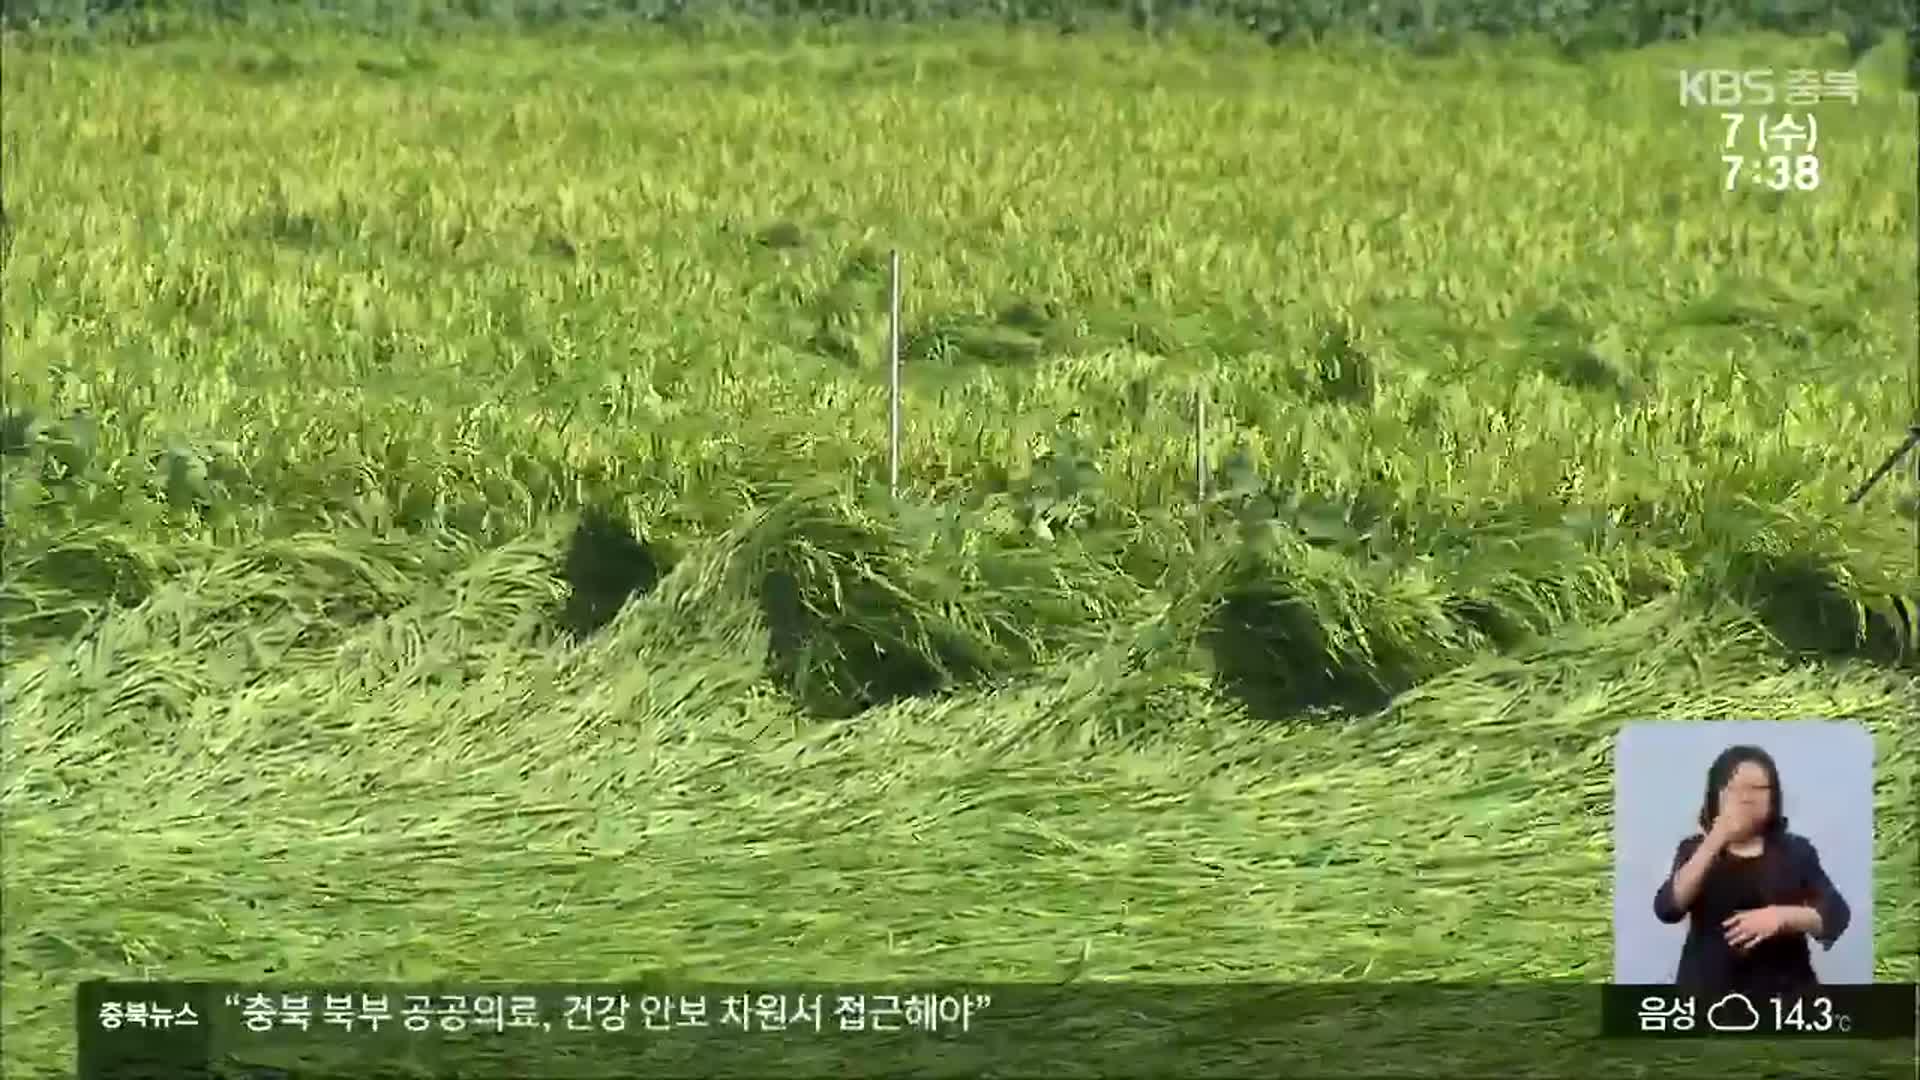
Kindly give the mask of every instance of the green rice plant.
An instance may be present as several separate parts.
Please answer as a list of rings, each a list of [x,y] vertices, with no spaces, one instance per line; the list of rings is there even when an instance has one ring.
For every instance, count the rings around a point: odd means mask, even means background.
[[[1721,189],[1719,119],[1673,101],[1678,67],[1835,68],[1855,46],[1811,14],[1779,14],[1779,32],[1680,40],[1662,5],[1321,5],[1221,8],[1264,34],[1224,30],[1160,5],[1151,39],[1055,4],[929,30],[821,17],[758,25],[657,8],[507,34],[462,10],[357,23],[265,5],[217,27],[152,14],[153,33],[16,34],[0,42],[0,154],[7,164],[1,274],[0,871],[1,1023],[8,1073],[70,1072],[70,982],[85,976],[888,979],[1592,980],[1608,952],[1608,745],[1621,724],[1647,718],[1854,717],[1877,738],[1877,976],[1915,977],[1914,710],[1912,493],[1901,476],[1844,501],[1912,420],[1914,143],[1900,41],[1860,50],[1861,103],[1821,103],[1823,186],[1789,194]],[[1462,1074],[1632,1076],[1701,1068],[1662,1046],[1602,1046],[1562,1015],[1455,1053]],[[887,494],[887,251],[905,262],[903,490]],[[1427,1032],[1302,1044],[1365,1074],[1414,1075],[1442,1054]],[[1796,1075],[1873,1075],[1875,1046],[1830,1056],[1769,1046]]]

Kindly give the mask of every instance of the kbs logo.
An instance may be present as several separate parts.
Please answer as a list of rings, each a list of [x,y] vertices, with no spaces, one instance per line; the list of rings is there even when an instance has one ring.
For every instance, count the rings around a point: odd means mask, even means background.
[[[1737,107],[1771,105],[1777,100],[1772,69],[1741,71],[1717,69],[1680,72],[1680,105],[1685,106]]]

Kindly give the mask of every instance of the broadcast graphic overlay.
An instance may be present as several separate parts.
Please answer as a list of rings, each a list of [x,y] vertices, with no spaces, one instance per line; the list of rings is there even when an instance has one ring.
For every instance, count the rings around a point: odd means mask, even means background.
[[[1869,732],[1854,723],[1783,722],[1639,723],[1622,729],[1616,745],[1614,980],[1604,999],[1604,1028],[1610,1036],[1780,1040],[1913,1038],[1916,1000],[1912,986],[1873,984],[1874,746]]]
[[[1826,922],[1822,937],[1801,932],[1781,938],[1791,963],[1808,963],[1822,984],[1864,984],[1872,981],[1874,904],[1872,894],[1874,749],[1869,732],[1849,722],[1641,723],[1623,727],[1616,744],[1614,983],[1674,985],[1684,960],[1696,958],[1704,985],[1712,985],[1721,961],[1743,971],[1737,952],[1692,923],[1695,906],[1667,895],[1670,880],[1715,824],[1701,820],[1731,781],[1751,809],[1762,801],[1781,803],[1772,818],[1780,849],[1755,865],[1755,871],[1794,876],[1768,892],[1767,883],[1704,881],[1699,900],[1738,904],[1761,899],[1778,905],[1816,901]],[[1714,869],[1746,866],[1743,845],[1716,845]],[[1790,854],[1794,861],[1774,871],[1775,858]]]
[[[1839,104],[1854,106],[1860,103],[1859,75],[1853,70],[1691,69],[1679,73],[1679,102],[1688,110],[1717,110],[1720,123],[1720,157],[1725,191],[1753,190],[1811,192],[1821,187],[1820,120],[1816,106]]]
[[[1897,1039],[1913,1037],[1916,1007],[1920,1005],[1913,986],[1897,984],[1842,985],[1769,993],[1732,990],[1699,992],[1658,985],[1609,987],[1605,1001],[1605,1025],[1609,1034],[1622,1037],[1793,1039]]]
[[[95,982],[82,985],[77,1004],[81,1080],[235,1077],[459,1076],[468,1080],[597,1080],[601,1078],[892,1077],[1167,1077],[1327,1076],[1338,1061],[1343,1075],[1573,1077],[1603,1066],[1665,1076],[1700,1064],[1700,1048],[1601,1037],[1604,988],[1588,984],[1453,986],[1441,984],[1157,985],[1102,983],[1041,985],[751,986],[701,984],[429,985],[301,985]],[[1838,993],[1830,1010],[1811,1002],[1797,1018],[1809,1031],[1805,1047],[1747,1039],[1713,1047],[1712,1065],[1741,1073],[1843,1078],[1875,1075],[1912,1052],[1912,987],[1875,987],[1870,997]],[[1813,1038],[1831,1033],[1845,1015],[1845,1041]]]

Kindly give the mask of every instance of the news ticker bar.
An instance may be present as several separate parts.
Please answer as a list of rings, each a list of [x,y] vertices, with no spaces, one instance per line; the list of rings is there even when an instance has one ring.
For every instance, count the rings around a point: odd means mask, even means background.
[[[1920,1039],[1920,989],[1913,984],[1878,984],[1874,985],[1834,985],[1785,992],[1760,990],[1689,992],[1662,985],[1610,985],[1603,989],[1602,1032],[1611,1037],[1790,1039]]]
[[[1780,1053],[1783,1043],[1898,1040],[1914,1045],[1920,994],[1913,984],[1822,987],[1803,994],[1693,995],[1668,986],[1375,984],[750,985],[645,983],[591,984],[280,984],[94,981],[81,985],[76,1004],[80,1076],[94,1080],[164,1077],[442,1075],[524,1077],[978,1075],[1046,1061],[1072,1062],[1083,1076],[1153,1076],[1169,1068],[1190,1076],[1243,1075],[1378,1054],[1475,1054],[1492,1069],[1497,1053],[1592,1055],[1596,1039],[1764,1041],[1759,1053]]]

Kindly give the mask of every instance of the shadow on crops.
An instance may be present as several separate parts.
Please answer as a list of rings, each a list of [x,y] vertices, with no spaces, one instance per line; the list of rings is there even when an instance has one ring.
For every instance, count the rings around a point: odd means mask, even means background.
[[[356,69],[363,74],[377,79],[392,80],[402,79],[410,76],[435,71],[438,65],[431,57],[423,54],[410,54],[397,60],[386,58],[362,58],[355,61]]]
[[[80,536],[26,559],[10,549],[2,561],[9,587],[0,598],[0,623],[15,640],[68,640],[82,631],[92,617],[107,609],[136,607],[147,599],[159,584],[159,574],[127,547],[109,536]]]
[[[798,223],[788,220],[780,220],[753,231],[750,237],[751,243],[757,247],[774,251],[794,251],[808,247],[810,240],[806,230]]]
[[[302,64],[285,51],[275,50],[270,53],[242,55],[232,61],[235,70],[244,77],[256,82],[273,83],[285,81],[298,76],[302,70]]]
[[[1257,583],[1236,588],[1226,596],[1203,639],[1213,655],[1221,686],[1258,719],[1279,720],[1310,712],[1330,711],[1351,715],[1376,714],[1416,681],[1409,658],[1383,657],[1370,662],[1335,650],[1312,607],[1284,586]]]
[[[342,199],[329,209],[310,209],[293,205],[277,191],[262,209],[252,215],[250,221],[254,231],[273,243],[307,251],[346,244],[354,238],[355,230],[350,209]]]
[[[560,625],[577,639],[588,637],[612,621],[629,599],[646,594],[658,584],[664,569],[660,556],[637,536],[626,523],[596,508],[585,512],[572,535],[564,560],[563,575],[570,592],[560,615]]]
[[[1015,298],[990,314],[963,310],[934,312],[906,330],[901,350],[907,363],[918,365],[982,366],[996,368],[1021,368],[1071,351],[1076,341],[1072,320],[1061,304],[1045,299]]]
[[[901,354],[904,362],[917,368],[964,370],[979,367],[1019,370],[1074,351],[1078,342],[1077,319],[1059,303],[1045,298],[1014,297],[988,311],[957,307],[926,311],[902,327]],[[815,328],[805,343],[808,350],[852,368],[883,364],[889,297],[889,269],[885,253],[862,248],[850,254],[834,284],[808,301],[807,316]]]
[[[879,325],[886,313],[888,268],[885,255],[867,246],[849,252],[834,283],[805,301],[806,317],[814,326],[805,346],[810,350],[853,369],[882,359],[863,341],[867,324]],[[797,226],[788,225],[792,233],[774,237],[768,229],[756,234],[755,242],[763,247],[799,246],[806,241]]]
[[[572,261],[578,257],[579,251],[577,244],[563,231],[548,226],[540,228],[532,241],[531,250],[535,256],[557,259],[563,261]]]
[[[1381,379],[1378,363],[1363,330],[1342,316],[1317,318],[1315,329],[1316,340],[1306,370],[1295,372],[1292,378],[1296,390],[1311,400],[1326,404],[1368,406],[1378,398]]]
[[[1446,602],[1445,611],[1456,622],[1472,631],[1498,651],[1505,652],[1517,649],[1533,635],[1535,629],[1521,618],[1489,600],[1466,597],[1455,597]]]
[[[1862,599],[1851,593],[1832,571],[1807,557],[1792,557],[1768,561],[1754,570],[1751,579],[1758,616],[1785,648],[1801,654],[1832,658],[1855,657],[1883,664],[1911,666],[1920,660],[1920,612],[1913,597],[1883,596]]]
[[[1592,347],[1581,345],[1561,345],[1550,350],[1545,359],[1545,369],[1548,375],[1563,386],[1576,390],[1611,394],[1623,400],[1630,400],[1640,392],[1639,382],[1633,373],[1617,360]]]
[[[898,700],[935,695],[950,683],[934,660],[906,643],[844,621],[828,619],[807,604],[799,580],[787,570],[773,570],[761,582],[762,613],[768,626],[773,680],[810,714],[823,719],[843,719]]]

